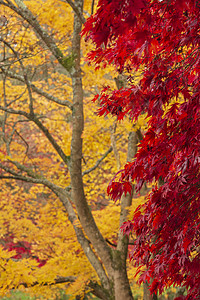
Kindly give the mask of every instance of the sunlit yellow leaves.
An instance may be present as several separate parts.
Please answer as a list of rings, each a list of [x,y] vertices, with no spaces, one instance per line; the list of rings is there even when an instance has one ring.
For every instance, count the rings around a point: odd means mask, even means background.
[[[11,257],[15,255],[15,251],[7,251],[0,247],[0,267],[1,271],[0,282],[0,295],[3,295],[6,291],[8,289],[16,288],[21,284],[26,282],[27,286],[31,286],[36,280],[34,276],[30,273],[30,269],[34,270],[34,269],[37,265],[37,263],[33,260],[28,259],[23,259],[19,261],[17,261]],[[23,272],[20,271],[23,270]]]
[[[24,282],[28,287],[37,282],[40,287],[32,287],[28,290],[38,294],[42,293],[47,300],[55,297],[56,288],[48,285],[54,282],[57,276],[75,276],[75,283],[59,285],[74,299],[76,295],[83,295],[89,280],[98,280],[96,273],[88,261],[80,245],[74,232],[73,225],[82,228],[78,220],[71,224],[61,202],[53,192],[46,187],[19,180],[21,176],[49,181],[60,188],[68,187],[70,199],[70,183],[69,166],[65,164],[56,151],[45,132],[49,132],[66,156],[70,156],[71,148],[72,124],[73,112],[64,102],[72,103],[73,94],[71,79],[68,73],[55,59],[48,49],[43,44],[29,24],[5,8],[4,13],[8,19],[8,32],[4,28],[1,33],[19,54],[18,56],[8,47],[4,49],[9,54],[8,67],[9,74],[0,83],[1,106],[20,113],[11,115],[2,111],[0,117],[0,160],[12,168],[19,177],[16,181],[5,179],[1,181],[0,196],[0,237],[1,245],[5,245],[7,237],[15,244],[22,242],[30,243],[31,258],[14,259],[15,252],[9,252],[0,247],[0,268],[2,268],[0,280],[0,290],[2,294],[9,289],[22,287]],[[101,118],[97,116],[98,104],[92,102],[93,97],[107,84],[113,89],[117,87],[114,79],[118,74],[110,65],[102,70],[95,70],[94,66],[89,66],[83,58],[81,63],[84,92],[84,115],[85,127],[82,133],[83,143],[82,172],[88,173],[83,178],[86,198],[99,228],[104,238],[116,245],[119,231],[120,205],[112,203],[106,193],[108,184],[119,168],[115,154],[112,150],[98,165],[98,163],[111,146],[111,139],[114,137],[116,147],[119,153],[121,165],[125,164],[127,157],[127,147],[128,135],[130,131],[139,129],[146,130],[146,122],[145,115],[141,116],[134,128],[129,120],[125,119],[115,127],[116,119],[111,117]],[[24,2],[37,18],[43,29],[51,35],[64,56],[71,54],[73,12],[67,2],[50,0],[50,1],[34,0]],[[31,103],[35,116],[46,129],[43,133],[34,122],[34,118],[29,116],[29,120],[18,111],[30,114]],[[86,0],[84,4],[84,18],[91,13],[92,0]],[[92,46],[82,40],[82,56],[86,54]],[[130,209],[131,213],[137,204],[145,200],[138,197]],[[137,72],[134,78],[136,84],[141,73]],[[132,282],[134,270],[130,270],[129,276]],[[71,207],[75,208],[71,199]],[[38,266],[42,261],[43,267]],[[25,167],[20,169],[19,165]]]
[[[147,118],[147,114],[145,113],[146,114],[139,115],[138,119],[135,124],[133,128],[133,131],[138,131],[136,130],[141,129],[143,133],[144,132],[146,131],[148,126],[147,125],[147,120],[148,122]]]
[[[49,26],[49,30],[54,33],[55,37],[58,39],[61,51],[62,49],[66,51],[66,46],[68,46],[71,38],[73,22],[72,21],[73,17],[73,13],[71,8],[70,7],[67,3],[67,2],[58,1],[56,2],[52,0],[50,1],[42,1],[38,0],[36,1],[25,1],[26,4],[29,9],[35,14],[36,14],[41,24],[46,24],[44,25]],[[37,5],[34,3],[37,2]]]

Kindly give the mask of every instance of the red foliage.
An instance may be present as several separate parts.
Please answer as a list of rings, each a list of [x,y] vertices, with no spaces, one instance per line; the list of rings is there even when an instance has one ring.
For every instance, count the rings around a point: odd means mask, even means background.
[[[15,241],[14,235],[7,235],[7,236],[3,238],[0,240],[0,244],[2,244],[4,248],[5,249],[9,251],[13,251],[13,249],[16,253],[12,258],[16,260],[19,260],[25,258],[30,258],[35,259],[38,263],[38,267],[41,267],[45,265],[47,261],[45,260],[40,259],[32,253],[31,249],[32,247],[30,243],[26,241]]]
[[[173,284],[185,286],[188,290],[187,299],[200,299],[200,293],[200,166],[200,95],[199,91],[200,51],[200,2],[196,0],[155,0],[151,1],[133,0],[100,0],[96,14],[88,19],[82,34],[93,41],[95,48],[89,55],[89,59],[97,64],[104,63],[113,63],[120,72],[124,71],[129,72],[143,65],[143,76],[138,85],[112,92],[108,89],[103,90],[99,97],[101,107],[98,115],[104,115],[110,113],[117,116],[119,120],[128,115],[134,120],[141,114],[146,112],[149,119],[149,128],[144,137],[133,162],[128,163],[122,171],[119,180],[115,179],[109,184],[108,192],[114,200],[120,199],[123,192],[130,192],[130,181],[137,180],[136,190],[139,191],[145,181],[150,182],[162,180],[162,186],[156,186],[148,197],[148,201],[142,206],[137,208],[132,221],[123,225],[123,231],[128,235],[132,229],[137,237],[130,254],[131,259],[135,261],[136,266],[146,265],[146,271],[141,274],[140,282],[152,279],[151,291],[158,291],[162,292],[164,287]],[[164,106],[171,104],[170,108],[164,114]],[[173,98],[178,101],[172,103]]]

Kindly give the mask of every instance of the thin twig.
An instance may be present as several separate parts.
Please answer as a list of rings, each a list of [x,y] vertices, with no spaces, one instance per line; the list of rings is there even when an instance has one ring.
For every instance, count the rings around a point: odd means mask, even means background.
[[[94,12],[94,8],[95,0],[92,0],[91,11],[91,16]]]
[[[96,169],[99,165],[107,156],[111,151],[112,153],[113,147],[111,146],[104,154],[99,160],[97,160],[96,164],[92,167],[89,169],[83,172],[82,175],[83,176],[90,173],[91,172]]]
[[[54,102],[60,105],[68,107],[71,111],[72,109],[72,105],[70,101],[66,100],[62,100],[37,87],[32,83],[29,80],[29,85],[30,85],[33,91],[40,95],[45,97],[45,98]],[[6,74],[7,77],[19,80],[21,82],[25,83],[23,76],[16,74],[10,71],[5,70],[5,68],[1,67],[2,71]]]

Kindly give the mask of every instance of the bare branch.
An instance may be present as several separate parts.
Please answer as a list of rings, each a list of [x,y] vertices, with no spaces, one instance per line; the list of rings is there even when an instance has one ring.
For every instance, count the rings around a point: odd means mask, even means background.
[[[96,282],[90,281],[88,285],[89,289],[90,289],[91,293],[99,299],[106,300],[108,299],[108,295],[106,291],[105,292],[105,288],[104,290],[101,285],[100,285]]]
[[[26,117],[28,120],[30,117],[30,115],[26,112],[21,110],[17,110],[10,108],[4,107],[0,105],[0,110],[1,110],[8,113],[12,114],[19,115]]]
[[[72,187],[71,191],[74,203],[83,228],[86,234],[90,240],[98,256],[103,263],[108,275],[109,276],[113,277],[113,264],[111,252],[110,248],[107,244],[98,227],[95,221],[85,196],[82,173],[82,134],[84,130],[83,101],[83,97],[82,76],[80,59],[81,55],[80,43],[81,39],[80,35],[82,28],[82,24],[80,20],[76,14],[74,16],[74,29],[72,41],[72,51],[76,57],[74,63],[74,67],[71,73],[72,80],[73,96],[74,111],[73,112],[72,125],[71,154],[70,167],[71,187]],[[83,7],[83,0],[76,0],[76,5],[82,13]],[[105,285],[107,289],[111,288],[107,280]]]
[[[0,175],[0,179],[7,179],[18,180],[30,183],[43,185],[47,187],[55,194],[59,197],[58,193],[64,193],[66,199],[64,203],[61,199],[61,201],[66,209],[66,203],[65,203],[67,200],[70,204],[69,200],[71,200],[71,196],[70,192],[66,191],[62,188],[53,183],[45,178],[44,178],[39,174],[21,164],[20,163],[9,160],[9,162],[14,164],[18,169],[19,170],[24,172],[28,175],[23,175],[6,166],[0,162],[0,168],[7,172],[7,173],[11,175]]]
[[[59,198],[63,204],[68,214],[69,221],[70,221],[75,231],[77,238],[77,239],[81,246],[86,256],[93,267],[97,273],[100,279],[105,285],[105,286],[109,287],[108,277],[107,276],[101,262],[92,249],[90,241],[86,238],[76,214],[75,215],[74,209],[71,203],[67,198],[66,195],[66,191],[63,189],[58,190],[60,191],[54,193],[59,197]]]
[[[63,283],[71,283],[75,282],[76,278],[75,276],[68,276],[66,277],[61,276],[57,277],[54,281],[55,282],[44,282],[43,281],[42,286],[50,286]],[[23,287],[28,288],[33,287],[39,285],[41,286],[41,282],[36,281],[30,285],[26,284],[28,283],[22,282],[18,285],[20,286],[25,286]]]
[[[97,160],[96,164],[94,166],[87,170],[82,173],[82,177],[83,176],[90,173],[91,172],[97,168],[100,164],[108,155],[108,154],[112,152],[113,148],[114,147],[110,147],[103,155],[99,160]]]
[[[27,182],[38,184],[41,184],[47,187],[59,198],[62,203],[68,214],[69,221],[70,221],[76,233],[77,239],[81,246],[86,256],[97,273],[102,282],[104,282],[108,287],[108,279],[102,264],[92,249],[90,241],[86,238],[80,225],[77,216],[69,199],[71,200],[71,196],[69,192],[65,190],[44,178],[32,170],[21,164],[17,162],[9,160],[14,164],[18,169],[28,174],[28,176],[22,175],[8,167],[4,165],[0,162],[0,167],[11,175],[0,175],[0,179],[4,179],[21,180]]]
[[[140,129],[137,129],[136,134],[138,139],[138,143],[139,141],[140,143],[143,138],[143,135]]]
[[[50,94],[35,86],[32,82],[28,81],[30,86],[34,92],[35,92],[40,95],[45,97],[45,98],[54,102],[60,105],[68,107],[71,111],[72,109],[72,105],[70,101],[66,100],[62,100]],[[16,79],[20,81],[21,82],[25,83],[23,76],[16,74],[10,71],[8,71],[4,68],[1,67],[2,71],[10,78]]]
[[[95,0],[92,0],[91,11],[91,16],[94,12],[94,8]]]
[[[15,133],[20,137],[20,139],[24,142],[26,149],[24,160],[25,160],[26,155],[27,156],[29,149],[29,145],[28,144],[21,134],[16,130],[15,129]]]
[[[127,220],[129,213],[129,208],[132,204],[132,200],[133,186],[131,196],[128,192],[125,196],[124,193],[121,198],[121,208],[120,217],[119,228],[121,227],[123,223]],[[129,133],[128,142],[127,161],[128,162],[132,160],[137,151],[137,143],[138,143],[137,139],[136,132],[132,131]],[[117,248],[121,253],[122,258],[126,261],[128,248],[129,241],[129,237],[123,235],[122,231],[120,230],[119,229],[118,237]],[[126,272],[125,268],[123,272]]]
[[[19,110],[15,110],[11,108],[8,108],[0,106],[0,110],[13,114],[21,115],[25,117],[29,120],[34,122],[40,130],[41,130],[52,145],[58,154],[62,159],[66,165],[69,165],[70,157],[65,154],[62,149],[57,143],[53,137],[50,133],[48,129],[42,124],[36,116],[37,115],[31,115],[28,113],[24,111]]]
[[[113,243],[110,241],[108,240],[110,239],[105,238],[107,239],[105,239],[108,244],[115,248],[117,247],[117,244]]]
[[[6,149],[9,156],[11,155],[10,150],[10,145],[15,132],[15,126],[17,123],[16,121],[13,126],[12,131],[9,137],[9,138],[6,139],[5,137],[4,140],[6,144]],[[6,120],[5,121],[4,125],[4,129],[5,131]]]
[[[117,126],[117,121],[114,121],[116,122],[112,125],[114,126],[110,126],[111,138],[111,144],[113,148],[114,155],[116,160],[117,165],[117,169],[119,170],[121,166],[120,157],[119,150],[118,152],[117,146],[117,142],[116,144],[117,140],[115,134]]]
[[[21,61],[18,54],[10,44],[1,38],[0,37],[0,41],[2,41],[13,53],[18,60],[20,64],[23,74],[24,80],[26,84],[28,91],[30,102],[29,107],[31,116],[32,115],[34,114],[33,105],[33,101],[32,92],[30,86],[24,66],[22,62],[22,59]]]
[[[5,6],[8,7],[15,12],[30,24],[36,33],[40,37],[42,41],[47,47],[55,57],[62,66],[64,67],[62,57],[63,59],[63,55],[61,51],[58,47],[53,39],[48,33],[48,32],[43,29],[37,20],[37,17],[33,15],[31,11],[27,8],[23,1],[19,0],[16,1],[16,2],[18,6],[14,5],[10,0],[6,0],[7,2],[2,1],[4,0],[0,0],[0,4]]]
[[[34,115],[35,116],[29,116],[29,119],[33,121],[41,130],[45,135],[52,145],[56,151],[62,159],[63,160],[65,164],[69,166],[70,156],[67,156],[62,149],[57,143],[53,137],[50,133],[48,129],[40,122],[38,118]]]
[[[9,162],[16,166],[20,171],[26,172],[27,175],[26,176],[21,174],[5,165],[0,162],[0,168],[10,174],[11,175],[1,175],[0,178],[5,179],[14,179],[32,183],[41,184],[46,186],[50,188],[52,190],[59,189],[61,188],[41,176],[42,175],[38,174],[32,170],[17,162],[10,160],[9,161]]]
[[[21,178],[17,176],[11,176],[7,175],[9,176],[4,175],[0,175],[0,179],[6,179],[17,180],[21,180]]]
[[[66,0],[66,1],[71,7],[80,20],[82,24],[84,24],[86,20],[85,19],[83,15],[80,11],[78,7],[76,5],[72,0]]]

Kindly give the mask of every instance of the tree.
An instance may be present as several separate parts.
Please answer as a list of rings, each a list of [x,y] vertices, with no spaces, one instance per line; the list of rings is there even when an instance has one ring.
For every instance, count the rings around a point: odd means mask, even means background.
[[[88,269],[92,276],[86,276],[88,289],[101,299],[133,299],[127,274],[126,262],[129,239],[119,231],[114,243],[108,239],[102,227],[102,233],[97,225],[100,223],[99,212],[90,212],[95,205],[93,199],[99,199],[98,188],[91,184],[98,167],[103,163],[106,168],[97,172],[99,183],[99,190],[103,191],[101,185],[106,185],[106,180],[111,179],[112,166],[115,158],[120,166],[117,143],[123,150],[125,142],[117,141],[117,135],[121,136],[122,132],[126,132],[125,126],[118,132],[114,121],[107,118],[104,122],[105,128],[98,126],[99,132],[91,135],[86,129],[92,127],[91,106],[85,107],[85,130],[84,129],[83,102],[89,102],[92,91],[101,86],[92,86],[93,76],[101,76],[81,61],[81,50],[84,52],[88,45],[81,42],[80,33],[87,14],[82,11],[88,12],[91,5],[93,10],[94,2],[81,0],[61,2],[50,1],[46,2],[0,0],[1,12],[1,33],[0,37],[1,49],[0,57],[1,81],[1,97],[0,108],[1,114],[0,157],[1,179],[3,183],[1,193],[2,198],[1,207],[2,214],[1,249],[1,290],[12,289],[22,285],[29,287],[37,285],[50,285],[63,281],[72,282],[76,279],[66,272],[71,270],[62,265],[61,256],[66,261],[72,261],[73,256],[67,252],[72,248],[75,254],[81,253],[80,267],[86,265],[86,256],[91,265]],[[140,135],[140,129],[132,130],[132,125],[127,125],[130,129],[127,160],[131,160],[135,153]],[[127,218],[133,195],[127,194],[122,197],[120,209],[120,227]],[[73,227],[79,246],[73,244],[74,239],[70,236]],[[85,71],[90,79],[90,87],[84,76]],[[102,82],[110,80],[110,75],[106,74]],[[55,243],[59,236],[62,241],[59,245]],[[71,22],[72,8],[74,12],[74,22]],[[107,146],[111,136],[113,146]],[[108,161],[108,155],[113,151],[112,159]],[[96,271],[96,276],[91,272],[92,267]],[[70,246],[66,245],[66,240],[70,241]],[[122,152],[121,157],[127,155]],[[66,219],[67,214],[70,224]],[[77,275],[77,270],[72,273]],[[54,252],[57,256],[53,257]]]
[[[97,64],[113,63],[120,73],[124,70],[130,74],[129,79],[131,83],[133,70],[143,67],[142,77],[138,85],[132,85],[117,92],[104,89],[98,97],[101,107],[98,115],[106,115],[110,113],[120,120],[127,116],[133,120],[138,118],[139,114],[147,113],[149,127],[132,162],[126,164],[123,170],[113,179],[108,188],[108,193],[115,201],[121,198],[122,193],[128,193],[132,182],[136,180],[136,188],[139,192],[144,182],[156,183],[146,203],[136,209],[132,220],[123,225],[123,230],[126,235],[133,231],[137,237],[130,255],[139,269],[146,265],[140,276],[140,282],[151,281],[151,292],[158,291],[162,292],[164,287],[174,284],[188,289],[187,299],[199,299],[200,295],[200,238],[199,234],[200,222],[200,172],[199,168],[200,154],[200,123],[199,118],[200,106],[199,81],[200,59],[199,53],[200,49],[199,29],[200,13],[200,1],[160,0],[116,1],[100,0],[96,14],[88,19],[83,32],[93,42],[95,49],[89,53],[89,59]]]

